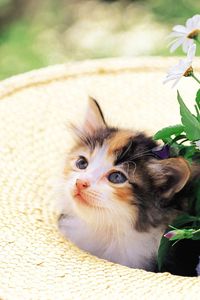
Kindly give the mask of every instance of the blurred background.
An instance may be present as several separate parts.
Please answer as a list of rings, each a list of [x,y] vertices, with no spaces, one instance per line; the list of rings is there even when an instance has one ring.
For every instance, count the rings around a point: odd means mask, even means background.
[[[200,12],[200,0],[118,0],[113,1],[105,0],[76,0],[72,1],[66,0],[0,0],[0,80],[16,74],[54,64],[65,63],[71,61],[98,58],[124,56],[171,55],[167,47],[168,43],[166,38],[175,24],[185,24],[186,19]],[[172,55],[183,55],[181,48]]]

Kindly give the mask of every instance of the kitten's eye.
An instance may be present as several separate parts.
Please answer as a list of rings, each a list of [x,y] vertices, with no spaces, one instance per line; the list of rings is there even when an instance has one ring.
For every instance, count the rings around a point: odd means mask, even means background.
[[[85,157],[81,156],[80,156],[78,160],[76,162],[76,167],[79,169],[86,169],[88,165],[88,163]]]
[[[116,171],[111,173],[108,175],[108,180],[111,182],[116,184],[123,183],[126,181],[127,181],[127,179],[125,175],[121,172],[120,171]]]

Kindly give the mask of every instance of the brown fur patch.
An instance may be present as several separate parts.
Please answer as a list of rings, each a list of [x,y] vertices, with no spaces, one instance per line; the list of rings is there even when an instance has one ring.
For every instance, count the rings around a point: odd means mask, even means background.
[[[108,155],[112,155],[113,154],[117,151],[125,146],[128,142],[131,137],[133,137],[133,132],[130,130],[119,130],[121,131],[117,131],[109,140],[109,145],[108,143],[109,148],[108,151]]]
[[[79,151],[84,151],[84,152],[88,149],[85,147],[86,146],[82,144],[81,141],[80,141],[76,142],[76,143],[70,150],[69,156],[74,156],[74,154],[81,152]]]
[[[66,176],[71,173],[72,169],[70,165],[68,164],[64,167],[63,174]]]
[[[114,194],[117,199],[118,200],[124,203],[126,203],[132,206],[132,213],[133,219],[134,219],[136,223],[138,219],[138,215],[139,213],[137,203],[135,199],[134,200],[134,195],[131,187],[119,187],[115,186],[114,189]]]
[[[73,168],[72,165],[75,160],[79,158],[78,157],[82,152],[87,153],[88,153],[89,156],[89,151],[87,147],[84,146],[81,142],[77,142],[71,149],[67,156],[67,160],[64,169],[63,173],[66,177],[71,171],[72,173]]]
[[[132,183],[134,183],[138,185],[138,186],[142,186],[144,185],[144,181],[141,174],[140,175],[140,171],[136,170],[134,172],[130,171],[132,172],[129,172],[129,181]],[[136,166],[135,168],[137,168]]]
[[[154,163],[149,165],[152,176],[154,178],[155,184],[157,188],[162,187],[166,187],[166,190],[163,190],[163,197],[165,194],[165,197],[169,198],[173,195],[181,190],[189,180],[191,174],[191,170],[189,165],[187,161],[184,159],[180,157],[175,157],[177,158],[171,158],[159,161],[154,160]]]
[[[129,204],[133,204],[134,200],[133,202],[133,192],[131,187],[127,187],[123,186],[124,187],[119,187],[115,186],[114,189],[115,190],[114,193],[118,200],[123,201],[121,202],[125,202]]]

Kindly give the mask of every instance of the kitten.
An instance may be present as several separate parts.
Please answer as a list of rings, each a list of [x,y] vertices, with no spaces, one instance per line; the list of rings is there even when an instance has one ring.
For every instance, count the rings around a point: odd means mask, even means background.
[[[152,149],[158,146],[151,138],[142,133],[135,133],[134,131],[109,127],[106,123],[102,112],[96,100],[90,99],[84,123],[80,128],[74,128],[76,136],[76,144],[71,150],[64,171],[64,177],[62,185],[62,194],[60,204],[61,215],[58,222],[60,230],[65,237],[82,249],[101,258],[130,267],[154,271],[156,264],[156,258],[160,240],[167,226],[178,215],[175,206],[175,196],[186,184],[190,176],[190,168],[184,158],[171,158],[160,160],[153,155]]]

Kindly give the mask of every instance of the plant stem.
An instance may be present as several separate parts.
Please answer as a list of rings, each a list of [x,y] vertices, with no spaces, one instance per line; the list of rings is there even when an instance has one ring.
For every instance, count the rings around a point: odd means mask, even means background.
[[[195,40],[199,45],[200,43],[200,42],[198,38],[196,38]]]
[[[200,80],[193,74],[195,73],[192,73],[191,75],[200,85]]]
[[[197,118],[200,122],[200,112],[197,105],[195,103],[195,109],[197,114]]]

